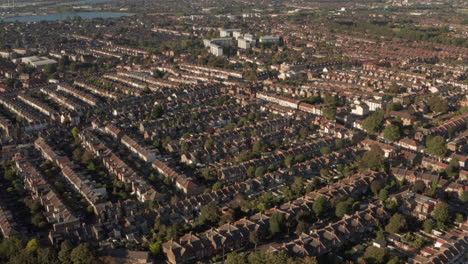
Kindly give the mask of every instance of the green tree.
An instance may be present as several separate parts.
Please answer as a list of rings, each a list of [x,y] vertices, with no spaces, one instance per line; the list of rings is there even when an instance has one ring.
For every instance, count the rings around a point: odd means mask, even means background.
[[[462,215],[464,214],[458,213],[457,213],[455,218],[455,222],[458,223],[463,223],[465,219],[466,218]]]
[[[252,151],[256,153],[261,153],[263,151],[263,147],[264,148],[262,143],[260,142],[262,141],[258,141],[255,143],[254,144],[252,148]]]
[[[330,154],[332,152],[330,148],[326,146],[320,148],[320,152],[324,155]]]
[[[211,181],[216,179],[215,174],[214,176],[213,172],[210,167],[206,167],[201,169],[200,168],[200,172],[203,178],[207,180]],[[169,181],[171,180],[169,179],[168,179]]]
[[[247,176],[249,177],[253,177],[255,175],[256,169],[254,166],[250,166],[247,170]]]
[[[223,188],[223,184],[221,182],[217,182],[213,184],[212,189],[214,191],[215,191],[219,190]]]
[[[380,190],[379,195],[379,196],[382,201],[386,201],[388,198],[388,190],[385,188],[384,188]]]
[[[344,147],[345,143],[342,139],[338,139],[335,141],[335,145],[336,149],[340,149]]]
[[[4,179],[6,179],[8,181],[12,182],[16,180],[17,178],[17,176],[15,170],[9,169],[10,170],[5,171],[4,175]]]
[[[324,196],[319,196],[314,202],[312,208],[316,216],[320,218],[324,217],[329,209],[330,206],[329,203],[328,199]]]
[[[72,264],[71,255],[72,249],[73,251],[73,247],[71,244],[68,240],[66,240],[61,244],[61,248],[58,254],[58,258],[62,264]]]
[[[71,251],[70,257],[72,261],[73,264],[91,264],[96,263],[96,259],[94,255],[94,253],[89,245],[85,243],[83,243],[78,246]]]
[[[359,163],[360,170],[369,169],[376,171],[381,171],[384,167],[384,158],[385,160],[384,151],[377,144],[373,144],[375,145],[372,145],[370,150],[363,154],[362,158]]]
[[[400,258],[398,256],[394,256],[386,263],[389,264],[400,264],[401,262]]]
[[[90,161],[88,164],[87,169],[91,171],[95,171],[96,169],[96,167],[93,161]]]
[[[431,155],[440,157],[444,157],[447,151],[445,140],[442,136],[436,136],[432,138],[430,138],[427,142],[427,147],[426,152]]]
[[[265,167],[261,166],[257,168],[256,167],[255,173],[255,177],[262,177],[266,172],[266,171]]]
[[[380,128],[382,124],[384,119],[384,115],[383,111],[377,111],[379,112],[374,112],[369,115],[364,121],[363,123],[363,127],[367,132],[371,134],[375,134]]]
[[[300,177],[295,177],[294,183],[291,185],[291,189],[294,194],[294,195],[298,196],[303,195],[304,189],[304,182],[302,178]]]
[[[382,182],[378,180],[375,180],[371,183],[370,188],[371,190],[376,196],[383,187],[383,183]]]
[[[389,222],[385,227],[385,231],[386,231],[391,234],[399,233],[399,232],[404,230],[405,228],[406,230],[406,220],[404,216],[398,213],[396,213],[390,218]]]
[[[414,184],[412,190],[413,188],[413,191],[420,194],[424,192],[426,188],[426,184],[421,180],[416,180]]]
[[[293,165],[294,157],[290,155],[291,156],[287,156],[285,160],[285,165],[289,168]]]
[[[339,202],[336,206],[335,213],[336,216],[341,218],[342,217],[346,214],[348,214],[351,208],[350,209],[351,205],[346,201],[341,201],[343,202]]]
[[[36,252],[39,248],[40,247],[39,242],[38,240],[34,238],[35,239],[31,239],[27,244],[26,249],[31,252]]]
[[[424,232],[429,233],[431,232],[433,228],[433,224],[431,220],[430,219],[426,219],[423,223],[423,228]]]
[[[384,132],[384,138],[387,140],[391,141],[395,141],[399,139],[401,135],[400,130],[400,128],[396,125],[391,124],[387,126],[386,126],[383,132]]]
[[[72,134],[74,138],[77,138],[79,133],[80,133],[79,129],[76,127],[74,127],[71,131]]]
[[[443,202],[439,202],[434,208],[432,214],[435,220],[436,220],[439,227],[440,228],[444,227],[446,222],[450,219],[449,207],[447,203]]]
[[[219,222],[221,216],[221,212],[217,205],[216,206],[215,202],[211,202],[204,206],[200,212],[199,219],[200,224],[215,224]]]
[[[274,236],[282,232],[284,223],[284,215],[280,213],[274,213],[270,218],[269,222],[270,232],[271,235]]]
[[[309,129],[307,127],[303,127],[299,130],[299,134],[301,138],[302,139],[308,138],[307,137],[309,134]]]
[[[364,253],[363,257],[365,261],[365,263],[372,264],[376,264],[385,263],[386,257],[387,259],[387,250],[384,248],[380,248],[372,246],[369,246]]]
[[[431,111],[437,113],[444,113],[448,111],[449,107],[447,100],[444,99],[438,96],[433,96],[428,100],[428,104]]]
[[[254,230],[253,232],[250,232],[249,237],[249,241],[254,245],[255,249],[260,242],[260,236],[258,230]]]
[[[468,202],[468,191],[463,191],[461,197],[460,195],[460,200],[463,202]]]
[[[207,150],[213,147],[214,145],[214,141],[211,139],[207,139],[204,144],[204,148]]]
[[[227,253],[226,260],[223,262],[226,264],[244,264],[248,263],[244,255],[240,253],[233,252],[228,254]]]
[[[325,106],[323,110],[323,116],[333,121],[336,119],[336,112],[337,108],[332,106]]]
[[[157,241],[149,244],[149,250],[150,252],[153,257],[157,257],[161,255],[162,253],[162,246],[161,242]]]

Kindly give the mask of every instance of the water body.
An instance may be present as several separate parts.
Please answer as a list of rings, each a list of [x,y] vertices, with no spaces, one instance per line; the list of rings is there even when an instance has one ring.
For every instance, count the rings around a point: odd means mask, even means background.
[[[15,17],[11,17],[0,19],[0,21],[7,22],[30,22],[49,21],[64,20],[68,18],[73,18],[78,16],[83,19],[106,18],[112,18],[128,16],[131,14],[122,13],[94,12],[78,12],[76,13],[61,13],[55,14],[35,15],[21,16]]]

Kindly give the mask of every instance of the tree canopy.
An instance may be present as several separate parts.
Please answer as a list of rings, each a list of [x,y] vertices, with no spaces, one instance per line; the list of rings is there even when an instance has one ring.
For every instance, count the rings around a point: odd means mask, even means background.
[[[391,124],[387,126],[386,126],[383,132],[384,132],[384,138],[387,140],[391,141],[395,141],[399,139],[401,135],[400,129],[397,125]]]
[[[379,112],[374,112],[369,115],[364,121],[363,123],[363,127],[366,131],[367,132],[371,134],[374,134],[378,132],[383,122],[384,118],[384,112],[382,111],[377,111]]]
[[[447,151],[447,147],[445,141],[445,139],[441,136],[436,136],[432,138],[430,138],[427,142],[427,147],[426,152],[431,155],[440,157],[444,157]]]
[[[379,171],[383,169],[384,167],[384,152],[379,146],[375,144],[376,145],[372,145],[370,150],[365,153],[360,161],[359,166],[361,170],[368,169],[374,170],[375,171]]]

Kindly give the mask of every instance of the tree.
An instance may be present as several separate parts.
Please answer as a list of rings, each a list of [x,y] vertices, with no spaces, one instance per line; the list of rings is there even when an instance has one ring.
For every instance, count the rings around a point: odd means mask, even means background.
[[[11,237],[9,238],[3,239],[0,244],[0,262],[5,263],[13,257],[23,250],[23,242],[17,237]]]
[[[329,202],[325,196],[320,196],[314,201],[313,205],[313,208],[312,208],[314,212],[317,217],[321,218],[326,215],[326,213],[329,208]]]
[[[364,121],[363,123],[363,127],[367,132],[371,134],[375,134],[379,129],[382,124],[384,119],[384,115],[383,111],[377,111],[379,112],[374,112],[369,115]]]
[[[61,245],[61,249],[58,254],[58,258],[62,264],[72,264],[71,255],[72,250],[73,248],[71,244],[68,240],[65,240]]]
[[[60,263],[57,257],[55,250],[51,248],[39,248],[36,252],[37,259],[37,263],[50,264],[60,264]]]
[[[444,99],[438,96],[433,96],[428,100],[428,104],[431,111],[437,113],[444,113],[448,111],[449,107],[447,100]]]
[[[338,102],[338,98],[336,96],[332,95],[325,95],[324,100],[324,104],[331,106],[337,106]]]
[[[384,188],[380,190],[379,195],[379,196],[382,201],[386,201],[388,198],[388,190],[385,188]]]
[[[40,246],[39,247],[39,242],[38,240],[34,238],[35,239],[31,239],[27,244],[26,249],[31,252],[36,252]]]
[[[185,142],[184,141],[181,145],[181,152],[184,153],[188,151],[189,149],[189,145]]]
[[[295,164],[299,163],[304,162],[305,158],[306,157],[302,154],[299,154],[295,156],[294,159],[294,164]]]
[[[378,180],[375,180],[371,183],[370,188],[371,190],[376,196],[383,187],[383,183],[382,182]]]
[[[214,176],[210,167],[205,167],[200,170],[202,177],[207,180],[214,180],[216,179],[215,174]],[[170,179],[168,179],[169,181],[169,185],[170,183]]]
[[[216,202],[211,202],[204,206],[200,212],[199,219],[198,219],[201,224],[215,224],[219,222],[221,216],[221,212],[220,210],[215,203]]]
[[[254,230],[253,232],[250,232],[249,236],[249,240],[254,246],[256,250],[257,245],[260,243],[260,238],[258,230]]]
[[[330,148],[326,146],[320,148],[320,152],[324,155],[330,154],[332,152]]]
[[[204,144],[205,151],[206,150],[207,150],[213,147],[214,145],[214,141],[211,139],[207,139]]]
[[[95,171],[96,169],[96,167],[93,161],[90,161],[88,164],[87,169],[91,171]]]
[[[307,127],[303,127],[299,130],[299,134],[301,138],[302,139],[308,138],[307,137],[309,134],[309,129]]]
[[[413,191],[421,194],[422,193],[425,191],[426,186],[424,182],[425,181],[419,180],[418,179],[415,183],[414,182]]]
[[[162,252],[162,246],[161,242],[157,241],[158,242],[150,243],[149,246],[149,250],[150,252],[153,257],[159,257]]]
[[[449,178],[453,178],[457,176],[459,171],[459,166],[460,168],[459,162],[456,158],[452,158],[454,159],[451,159],[449,165],[445,170],[445,172]]]
[[[254,144],[252,148],[252,151],[256,153],[260,153],[262,152],[264,147],[263,146],[261,142],[262,141],[258,141],[255,143]]]
[[[337,111],[336,107],[332,106],[325,106],[323,112],[323,116],[327,118],[327,119],[334,120],[335,120],[336,116],[336,109]]]
[[[424,232],[429,233],[431,232],[433,228],[433,224],[431,220],[430,219],[426,219],[423,223],[423,228]]]
[[[399,232],[404,230],[405,228],[406,230],[406,220],[404,216],[398,213],[396,213],[390,218],[389,222],[385,228],[385,232],[386,231],[391,234],[399,233]]]
[[[293,165],[294,157],[290,155],[286,157],[285,161],[285,165],[289,168]]]
[[[152,110],[150,115],[150,119],[156,119],[162,117],[163,113],[164,115],[164,110],[162,106],[160,105],[155,105]]]
[[[385,263],[386,257],[387,259],[387,250],[384,248],[380,248],[372,246],[369,246],[364,253],[363,257],[365,261],[365,263],[372,264],[376,264]]]
[[[247,176],[249,177],[253,177],[255,175],[256,169],[254,166],[250,166],[247,170]]]
[[[384,165],[384,158],[385,160],[384,151],[377,144],[373,144],[375,145],[372,145],[370,150],[363,154],[362,158],[359,163],[360,170],[369,169],[376,171],[379,171],[383,169]]]
[[[266,171],[265,167],[261,166],[257,168],[256,167],[255,173],[255,177],[262,177],[266,172]]]
[[[461,197],[460,195],[460,200],[463,202],[468,202],[468,191],[463,191]]]
[[[222,189],[223,185],[221,182],[217,182],[213,184],[212,189],[214,191],[216,191]]]
[[[70,257],[72,261],[73,264],[91,264],[96,263],[96,259],[93,252],[91,248],[88,244],[84,243],[78,246],[71,251]]]
[[[340,149],[344,147],[345,142],[341,139],[337,139],[335,142],[335,145],[336,149]]]
[[[350,209],[350,204],[346,201],[342,201],[336,205],[335,214],[336,216],[341,218],[342,217],[346,214],[349,213]]]
[[[270,218],[269,223],[270,233],[273,237],[274,236],[282,232],[283,227],[284,223],[284,215],[280,213],[274,213]]]
[[[303,194],[304,188],[304,182],[302,178],[300,177],[295,177],[294,183],[291,185],[291,189],[293,193],[297,196],[299,196]]]
[[[401,263],[401,261],[399,257],[398,256],[394,256],[386,263],[389,264],[397,264]]]
[[[463,214],[459,213],[457,213],[455,218],[455,222],[458,223],[462,223],[464,222],[464,218]]]
[[[395,141],[399,139],[401,135],[400,130],[400,128],[396,125],[391,124],[387,126],[386,126],[383,132],[384,132],[384,138],[387,140],[391,141]]]
[[[80,131],[79,130],[77,127],[74,127],[71,131],[72,134],[74,138],[77,138]]]
[[[436,220],[439,227],[439,228],[444,227],[446,222],[449,220],[450,216],[449,211],[449,207],[447,203],[443,202],[439,202],[434,208],[432,214],[435,220]]]
[[[430,138],[427,142],[427,147],[426,152],[431,155],[440,157],[444,157],[447,151],[447,148],[445,143],[445,139],[441,136],[434,136],[436,137]]]
[[[306,232],[308,228],[306,227],[308,226],[306,222],[304,221],[298,221],[298,224],[297,224],[295,232],[297,235],[301,235],[301,234]]]
[[[248,263],[244,255],[240,253],[233,252],[228,254],[227,253],[226,260],[223,262],[226,264],[243,264]]]
[[[4,179],[6,179],[8,181],[12,182],[16,180],[17,178],[17,176],[15,170],[9,169],[10,170],[5,171],[4,175]]]

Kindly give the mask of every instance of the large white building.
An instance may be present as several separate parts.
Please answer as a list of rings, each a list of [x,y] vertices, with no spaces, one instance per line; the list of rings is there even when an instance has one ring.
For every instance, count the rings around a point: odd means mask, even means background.
[[[220,36],[223,37],[233,37],[235,32],[237,34],[241,32],[241,30],[239,29],[220,29]]]
[[[50,59],[46,57],[41,57],[33,56],[31,57],[26,57],[15,60],[15,62],[19,62],[27,64],[33,66],[33,67],[41,69],[47,66],[47,65],[56,64],[57,64],[57,61]]]
[[[243,49],[250,49],[252,47],[252,43],[249,41],[243,38],[239,38],[238,41],[238,48]]]
[[[280,39],[280,37],[270,36],[262,36],[259,38],[259,42],[261,43],[270,44],[275,44],[279,43]]]
[[[222,56],[223,54],[223,48],[220,46],[216,44],[212,43],[210,45],[210,53],[211,53],[216,56]]]

